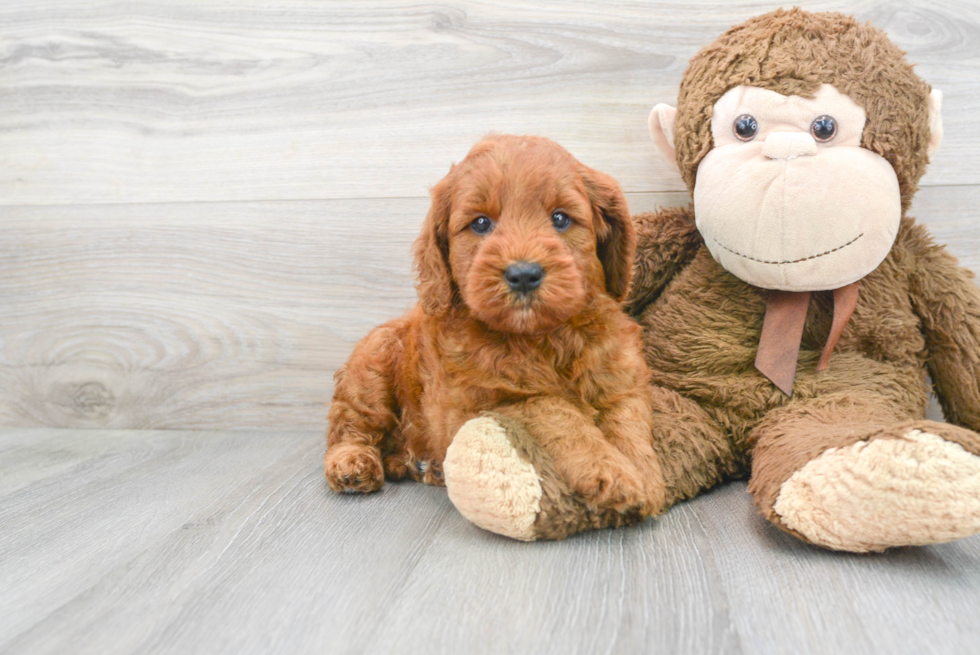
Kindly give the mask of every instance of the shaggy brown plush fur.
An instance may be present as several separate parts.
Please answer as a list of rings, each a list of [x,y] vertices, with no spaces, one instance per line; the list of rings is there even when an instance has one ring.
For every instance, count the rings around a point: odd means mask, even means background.
[[[697,402],[686,406],[685,435],[675,435],[666,418],[658,443],[671,501],[686,498],[725,478],[753,474],[752,491],[761,493],[760,506],[768,508],[778,484],[821,451],[869,437],[891,423],[924,418],[927,399],[926,372],[930,372],[949,421],[975,430],[980,427],[980,359],[980,293],[967,272],[911,218],[905,218],[893,249],[881,266],[861,281],[861,299],[827,371],[817,373],[814,369],[833,317],[831,292],[814,293],[807,318],[793,398],[787,398],[753,368],[768,292],[742,282],[721,268],[702,245],[691,208],[636,215],[639,242],[634,291],[629,306],[644,326],[645,351],[656,381]],[[787,441],[793,455],[770,456],[781,440]],[[963,447],[980,455],[976,442],[964,442]]]
[[[655,432],[672,501],[687,498],[725,478],[751,475],[750,490],[765,517],[787,530],[771,507],[784,480],[829,449],[881,438],[898,438],[912,429],[934,432],[980,455],[980,440],[974,432],[950,430],[923,421],[927,400],[926,372],[931,374],[948,420],[973,431],[980,427],[980,293],[967,272],[911,218],[903,217],[895,244],[883,264],[861,281],[860,300],[827,371],[813,371],[834,315],[831,291],[814,293],[806,322],[793,397],[788,399],[753,367],[769,292],[737,279],[713,261],[695,227],[694,208],[678,208],[634,217],[638,226],[638,256],[629,307],[644,327],[645,352],[656,382],[696,402],[686,407],[682,436],[675,420],[664,420]],[[712,105],[731,87],[745,83],[786,94],[812,95],[821,83],[833,84],[868,112],[861,145],[890,161],[899,179],[903,206],[907,210],[927,162],[929,86],[917,78],[896,47],[877,29],[837,14],[811,14],[794,9],[761,16],[734,28],[694,57],[681,85],[675,139],[678,161],[685,181],[693,191],[698,163],[711,148],[710,119]]]
[[[759,16],[732,28],[693,58],[680,86],[675,137],[677,160],[684,180],[692,191],[699,162],[713,147],[710,124],[713,105],[729,89],[744,84],[784,94],[812,98],[822,83],[830,84],[865,108],[868,116],[860,145],[888,160],[899,178],[903,207],[907,211],[928,162],[926,147],[929,137],[927,102],[930,86],[916,76],[901,52],[879,28],[859,23],[852,17],[834,13],[814,14],[795,9]]]
[[[450,442],[463,423],[490,409],[519,427],[524,439],[531,438],[565,485],[557,496],[577,494],[579,502],[614,523],[660,511],[664,496],[663,482],[650,439],[652,415],[648,370],[643,360],[639,328],[619,306],[628,289],[636,236],[623,194],[612,178],[584,166],[556,144],[540,137],[496,136],[479,143],[432,191],[432,205],[415,248],[419,305],[403,317],[379,327],[358,344],[347,365],[337,372],[335,394],[330,410],[324,473],[334,491],[369,492],[381,487],[385,475],[397,479],[408,475],[429,484],[442,484],[442,465]],[[509,288],[504,271],[515,262],[536,262],[544,269],[539,288],[523,294]],[[573,221],[567,229],[556,229],[552,215],[560,209]],[[472,225],[480,217],[490,218],[493,230],[481,235]]]
[[[969,274],[912,219],[903,215],[896,240],[883,263],[860,281],[860,299],[826,371],[814,371],[833,318],[833,291],[811,293],[792,397],[779,390],[754,367],[769,292],[736,278],[713,259],[696,228],[693,206],[635,216],[638,244],[628,310],[642,322],[645,357],[652,370],[653,440],[667,484],[667,505],[689,498],[726,479],[750,477],[749,488],[764,517],[804,540],[809,538],[785,524],[774,506],[780,497],[796,526],[806,524],[815,543],[831,548],[859,551],[953,539],[980,529],[980,506],[975,495],[980,485],[980,355],[980,293]],[[710,129],[712,106],[728,89],[745,83],[786,94],[812,95],[822,83],[831,84],[861,105],[868,114],[861,145],[887,159],[898,177],[903,208],[907,209],[929,157],[928,86],[916,77],[898,49],[877,29],[837,14],[812,14],[796,10],[772,12],[734,28],[696,55],[682,81],[675,136],[678,164],[692,192],[699,162],[713,147]],[[511,428],[508,438],[542,480],[542,511],[535,528],[539,535],[560,537],[577,530],[616,524],[617,517],[596,513],[562,494],[551,465]],[[931,374],[950,425],[924,421],[928,394],[927,372]],[[858,529],[836,533],[838,517]],[[867,515],[867,499],[886,498]],[[851,482],[869,493],[848,496]],[[877,507],[890,507],[890,514],[874,515]],[[833,514],[847,504],[847,517]]]

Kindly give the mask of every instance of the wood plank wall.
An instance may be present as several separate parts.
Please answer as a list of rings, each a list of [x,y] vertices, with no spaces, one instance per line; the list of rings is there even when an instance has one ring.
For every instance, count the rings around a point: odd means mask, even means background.
[[[656,101],[673,101],[688,58],[730,25],[780,5],[767,2],[614,1],[417,3],[398,0],[235,2],[223,0],[139,1],[8,0],[0,5],[0,426],[232,429],[241,428],[322,429],[334,371],[369,328],[405,310],[414,300],[408,250],[427,207],[427,189],[487,131],[541,134],[556,139],[586,163],[619,178],[635,212],[688,201],[682,182],[657,157],[646,133],[646,114]],[[980,271],[980,240],[975,209],[980,195],[980,9],[975,2],[859,1],[801,2],[809,10],[840,10],[875,22],[908,52],[923,77],[945,93],[946,139],[924,181],[914,210],[968,266]]]

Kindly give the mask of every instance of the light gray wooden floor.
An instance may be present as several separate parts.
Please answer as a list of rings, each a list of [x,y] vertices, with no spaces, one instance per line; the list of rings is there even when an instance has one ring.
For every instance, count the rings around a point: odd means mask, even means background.
[[[480,531],[456,513],[443,490],[410,482],[386,485],[381,492],[367,497],[326,494],[319,464],[323,441],[320,433],[137,431],[23,429],[0,433],[0,486],[0,653],[515,653],[824,654],[975,653],[980,645],[980,538],[868,556],[836,554],[808,547],[770,527],[754,510],[742,483],[729,484],[636,528],[583,534],[563,542],[525,544]]]
[[[332,373],[369,328],[404,311],[414,300],[408,251],[427,208],[426,190],[488,130],[554,137],[584,162],[620,179],[633,211],[688,202],[681,179],[657,158],[646,132],[646,115],[655,102],[672,102],[689,57],[731,25],[778,6],[778,2],[661,0],[455,1],[421,4],[408,0],[5,0],[0,3],[0,653],[308,653],[339,652],[772,653],[980,653],[980,540],[859,557],[814,550],[770,529],[755,513],[742,484],[728,485],[637,528],[582,535],[562,543],[521,544],[480,532],[455,513],[443,490],[401,483],[367,498],[327,493],[319,466]],[[885,28],[927,81],[944,91],[946,139],[923,181],[912,210],[968,267],[980,272],[980,5],[972,0],[828,0],[800,3],[810,10],[844,10]]]

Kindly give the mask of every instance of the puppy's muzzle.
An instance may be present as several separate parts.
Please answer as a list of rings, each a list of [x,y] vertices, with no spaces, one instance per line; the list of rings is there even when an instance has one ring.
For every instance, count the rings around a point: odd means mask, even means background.
[[[533,262],[520,261],[508,265],[504,272],[504,277],[511,289],[520,294],[526,294],[536,289],[540,284],[544,276],[544,271],[540,264]]]

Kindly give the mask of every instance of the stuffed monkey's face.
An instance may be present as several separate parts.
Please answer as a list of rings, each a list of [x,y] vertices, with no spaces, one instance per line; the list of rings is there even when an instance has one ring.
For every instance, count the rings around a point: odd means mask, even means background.
[[[902,212],[898,179],[888,161],[860,146],[866,112],[848,97],[825,83],[812,100],[754,87],[738,86],[728,91],[714,105],[711,125],[714,148],[699,162],[694,193],[696,223],[712,256],[728,271],[754,286],[796,292],[839,288],[866,276],[882,262],[895,240]]]

